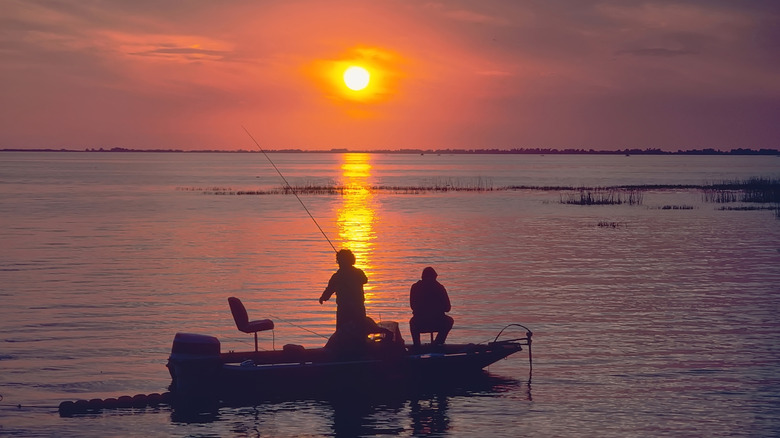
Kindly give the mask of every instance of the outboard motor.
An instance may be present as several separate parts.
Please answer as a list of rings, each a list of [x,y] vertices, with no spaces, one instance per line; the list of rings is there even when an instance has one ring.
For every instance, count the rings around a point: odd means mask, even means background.
[[[395,321],[380,321],[377,325],[382,328],[389,331],[393,334],[392,340],[394,344],[399,345],[402,347],[404,346],[404,341],[401,335],[401,330],[400,332],[399,324]]]
[[[171,353],[167,365],[172,378],[170,389],[175,396],[194,397],[213,396],[217,387],[219,374],[222,364],[220,356],[220,342],[216,337],[204,335],[185,333],[177,333],[174,339]]]

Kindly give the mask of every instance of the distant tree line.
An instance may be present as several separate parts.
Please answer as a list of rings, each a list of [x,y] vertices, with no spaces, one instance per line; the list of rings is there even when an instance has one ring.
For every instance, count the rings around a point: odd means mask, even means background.
[[[628,155],[780,155],[780,149],[772,149],[764,148],[758,149],[738,148],[725,151],[713,148],[665,151],[658,148],[603,150],[569,148],[565,149],[543,148],[481,149],[391,149],[369,150],[351,150],[344,148],[335,148],[327,150],[284,149],[267,149],[266,152],[273,153],[345,153],[349,152],[364,153],[399,154],[531,154],[535,155],[578,154],[613,155],[617,154]],[[135,149],[119,147],[105,148],[88,148],[84,150],[63,149],[0,149],[0,151],[11,152],[130,152],[163,153],[259,153],[259,150],[192,150],[170,149]]]

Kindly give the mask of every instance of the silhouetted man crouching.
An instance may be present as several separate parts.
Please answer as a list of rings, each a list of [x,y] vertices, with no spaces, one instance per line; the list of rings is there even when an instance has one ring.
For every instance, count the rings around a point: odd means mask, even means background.
[[[451,310],[450,299],[444,286],[436,280],[438,273],[431,267],[426,267],[422,273],[422,279],[413,284],[410,291],[410,304],[414,314],[409,323],[414,346],[418,348],[421,344],[420,333],[437,332],[434,345],[443,345],[455,321],[445,313]]]

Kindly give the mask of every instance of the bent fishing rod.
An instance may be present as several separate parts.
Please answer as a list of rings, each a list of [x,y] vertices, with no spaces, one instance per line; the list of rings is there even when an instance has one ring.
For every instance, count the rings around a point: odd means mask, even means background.
[[[334,252],[338,252],[338,251],[330,240],[317,221],[292,187],[287,180],[268,155],[263,149],[246,127],[242,126],[242,127],[258,148],[273,167],[281,178],[285,184],[286,189],[290,190],[302,206],[319,230],[334,251]]]

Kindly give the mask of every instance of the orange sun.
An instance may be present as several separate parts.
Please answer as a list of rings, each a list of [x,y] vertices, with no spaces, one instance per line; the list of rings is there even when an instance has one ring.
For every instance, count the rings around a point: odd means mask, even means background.
[[[349,89],[357,91],[364,89],[368,86],[370,79],[370,73],[363,67],[353,65],[349,67],[344,71],[343,76],[344,83]]]

